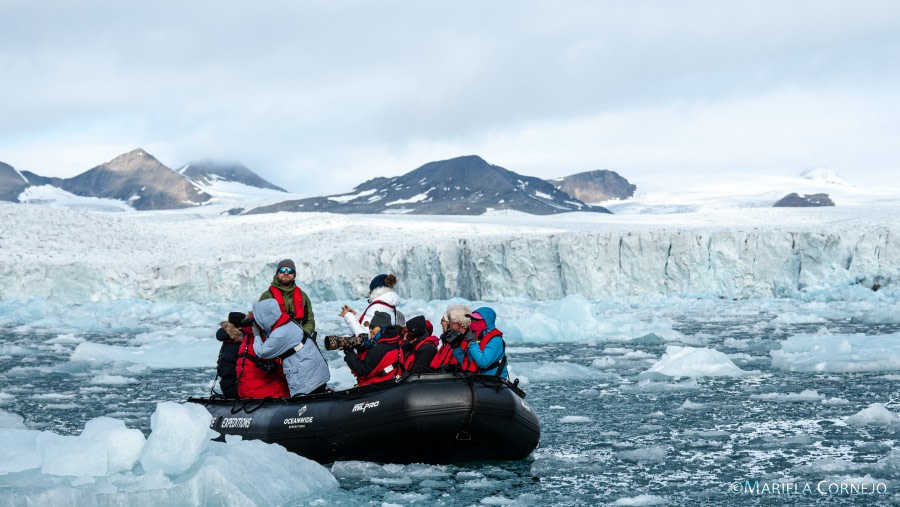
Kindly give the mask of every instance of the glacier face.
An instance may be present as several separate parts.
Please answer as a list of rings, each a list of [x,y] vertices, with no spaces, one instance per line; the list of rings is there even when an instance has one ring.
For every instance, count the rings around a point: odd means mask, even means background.
[[[851,209],[828,213],[811,222],[809,214],[781,223],[769,210],[757,211],[756,221],[742,220],[740,226],[721,223],[675,223],[625,217],[600,218],[584,216],[549,218],[510,214],[471,218],[350,216],[319,214],[282,214],[247,217],[211,217],[181,213],[159,213],[115,215],[22,205],[0,205],[0,272],[3,278],[0,294],[2,300],[41,298],[65,304],[131,299],[222,303],[255,299],[271,279],[277,260],[289,256],[297,262],[300,285],[319,301],[361,298],[374,274],[390,271],[398,276],[402,296],[424,300],[458,298],[486,301],[510,298],[553,300],[576,294],[589,299],[640,296],[695,296],[733,298],[790,296],[804,290],[859,284],[875,289],[900,278],[900,209],[886,208],[874,214]]]

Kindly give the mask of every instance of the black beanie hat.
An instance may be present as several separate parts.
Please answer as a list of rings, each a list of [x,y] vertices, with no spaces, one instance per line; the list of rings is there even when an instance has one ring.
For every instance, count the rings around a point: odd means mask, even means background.
[[[279,262],[276,268],[276,273],[280,268],[284,267],[288,267],[292,269],[296,274],[296,269],[294,261],[290,259],[284,259]]]
[[[241,322],[246,318],[246,314],[239,312],[230,312],[228,315],[228,322],[237,327],[241,327]]]
[[[421,337],[425,337],[428,333],[426,325],[426,321],[425,317],[420,315],[412,318],[407,321],[406,326],[407,329],[411,338],[417,339]]]
[[[370,327],[379,327],[382,329],[392,326],[390,315],[384,312],[376,311],[373,316],[372,320],[370,322]]]

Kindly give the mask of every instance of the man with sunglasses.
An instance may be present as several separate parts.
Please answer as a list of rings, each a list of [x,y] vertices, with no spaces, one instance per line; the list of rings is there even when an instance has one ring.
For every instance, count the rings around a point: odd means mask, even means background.
[[[290,259],[284,259],[278,263],[272,283],[267,291],[260,296],[259,301],[273,298],[277,301],[282,313],[288,314],[303,330],[306,335],[315,339],[315,321],[311,303],[309,299],[299,288],[295,283],[296,269],[294,262]]]

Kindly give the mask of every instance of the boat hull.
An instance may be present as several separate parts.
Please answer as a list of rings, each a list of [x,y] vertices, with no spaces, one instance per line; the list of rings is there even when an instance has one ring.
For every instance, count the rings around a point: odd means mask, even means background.
[[[501,378],[482,376],[459,376],[451,374],[431,374],[404,378],[399,383],[392,382],[323,394],[286,399],[245,400],[188,399],[205,406],[212,416],[211,428],[222,434],[230,434],[280,444],[290,451],[322,463],[344,460],[360,460],[397,463],[448,463],[489,460],[519,460],[528,457],[539,443],[540,427],[536,414],[517,387]]]

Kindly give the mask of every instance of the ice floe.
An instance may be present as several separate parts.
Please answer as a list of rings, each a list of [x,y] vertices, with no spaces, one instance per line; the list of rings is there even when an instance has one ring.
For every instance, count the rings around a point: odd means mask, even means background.
[[[203,504],[279,504],[294,502],[313,494],[321,495],[337,489],[338,483],[332,474],[319,464],[288,452],[282,446],[231,438],[226,443],[209,441],[209,413],[200,406],[166,402],[158,405],[152,417],[152,431],[147,441],[139,430],[126,428],[124,422],[108,417],[95,418],[87,423],[79,436],[65,436],[50,432],[27,429],[17,415],[0,411],[0,445],[4,450],[4,459],[0,461],[0,503],[93,505],[98,504],[162,505],[190,503]],[[235,481],[233,477],[266,477],[265,481]]]
[[[722,352],[708,348],[683,347],[671,345],[666,348],[666,352],[663,357],[648,369],[645,373],[657,373],[673,377],[697,377],[724,376],[737,377],[753,374],[739,368]]]
[[[770,401],[780,403],[805,402],[811,402],[824,401],[824,397],[822,396],[815,390],[806,389],[799,393],[769,393],[752,395],[748,398],[755,400]]]
[[[832,334],[794,335],[781,343],[781,348],[770,352],[773,367],[791,371],[804,371],[838,373],[900,370],[900,333],[876,335],[851,334],[847,335]]]
[[[900,417],[896,414],[890,411],[881,403],[875,403],[851,416],[846,418],[845,423],[853,425],[888,425],[900,423]]]

